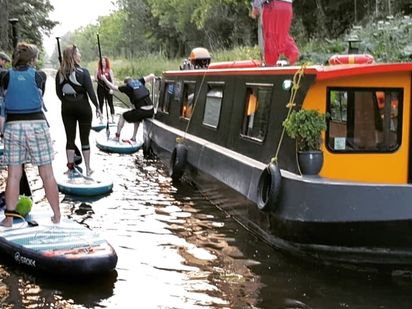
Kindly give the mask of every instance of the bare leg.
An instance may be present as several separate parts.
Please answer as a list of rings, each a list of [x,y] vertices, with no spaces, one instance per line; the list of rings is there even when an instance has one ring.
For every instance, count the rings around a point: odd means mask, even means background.
[[[59,204],[58,188],[54,176],[52,167],[49,163],[48,165],[38,166],[39,174],[43,182],[43,185],[45,192],[46,197],[52,209],[54,216],[51,218],[53,223],[59,223],[61,216]]]
[[[73,149],[66,149],[67,162],[69,163],[73,163],[74,161],[75,150]]]
[[[120,115],[117,127],[116,138],[120,139],[120,134],[123,127],[125,123],[125,119],[124,119],[123,115]]]
[[[86,175],[88,175],[88,176],[92,174],[92,171],[90,167],[90,150],[82,150],[83,155],[84,159],[84,161],[86,168]]]
[[[8,166],[8,173],[6,187],[5,195],[6,203],[7,210],[15,210],[19,195],[20,187],[20,180],[22,176],[22,165],[16,165],[14,166]],[[1,225],[11,227],[13,223],[13,217],[6,217],[1,223]]]
[[[135,141],[136,141],[136,137],[140,123],[140,121],[135,123],[134,122],[134,127],[132,139],[130,140]]]

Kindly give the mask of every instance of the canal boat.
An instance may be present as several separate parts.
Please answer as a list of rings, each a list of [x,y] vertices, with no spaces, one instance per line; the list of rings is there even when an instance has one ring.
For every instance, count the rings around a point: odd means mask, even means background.
[[[221,196],[218,206],[229,213],[246,227],[276,247],[293,255],[328,264],[339,265],[361,270],[374,270],[395,273],[412,270],[412,161],[411,103],[412,63],[377,63],[357,59],[339,65],[313,65],[264,67],[257,61],[210,64],[197,69],[187,69],[163,72],[154,101],[157,110],[155,118],[144,120],[144,154],[153,152],[169,164],[170,175],[176,180],[187,177],[200,185],[214,182],[240,198],[241,202],[234,202]],[[322,134],[321,148],[323,159],[320,172],[314,175],[302,175],[297,159],[296,142],[285,133],[284,123],[291,110],[316,110],[327,115],[326,129]],[[214,186],[211,194],[218,195]]]

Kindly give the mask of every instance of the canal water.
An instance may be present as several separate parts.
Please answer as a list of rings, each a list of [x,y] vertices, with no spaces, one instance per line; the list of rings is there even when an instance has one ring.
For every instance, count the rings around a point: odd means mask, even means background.
[[[96,132],[91,132],[92,167],[114,181],[112,194],[94,198],[83,198],[61,195],[63,215],[102,233],[114,247],[119,258],[115,272],[93,280],[82,278],[70,281],[63,277],[53,278],[27,273],[0,260],[0,308],[215,308],[412,308],[412,279],[403,277],[385,277],[374,274],[356,272],[307,263],[283,254],[258,239],[240,225],[230,216],[220,210],[205,198],[199,189],[187,182],[173,183],[168,176],[167,167],[157,159],[145,160],[141,151],[132,155],[107,154],[99,151],[95,146]],[[65,162],[64,148],[65,140],[60,115],[60,104],[54,93],[53,79],[49,78],[45,101],[49,110],[47,115],[52,127],[52,136],[55,141],[56,158],[54,167],[57,174],[64,170]],[[37,207],[43,207],[44,193],[37,171],[29,166],[28,173]],[[2,168],[0,183],[4,187],[5,172]],[[130,126],[125,128],[126,138],[131,130]]]

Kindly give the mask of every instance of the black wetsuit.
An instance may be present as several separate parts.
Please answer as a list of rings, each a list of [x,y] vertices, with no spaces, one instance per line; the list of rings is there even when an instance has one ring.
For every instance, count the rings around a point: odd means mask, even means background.
[[[130,85],[126,84],[118,87],[119,91],[125,93],[129,97],[130,101],[134,106],[135,108],[131,110],[124,113],[123,114],[124,119],[129,123],[136,123],[146,118],[152,117],[154,113],[152,101],[151,102],[149,90],[145,89],[146,95],[140,98],[137,97],[138,94]],[[138,80],[144,87],[145,83],[144,78]]]
[[[62,102],[61,114],[66,133],[66,149],[75,150],[75,143],[77,123],[79,123],[80,139],[82,147],[82,150],[90,150],[89,140],[92,118],[92,110],[89,101],[89,97],[97,109],[98,105],[96,97],[92,84],[89,71],[84,68],[76,67],[75,75],[77,83],[70,82],[66,79],[61,81],[60,74],[56,73],[56,94]],[[68,84],[75,90],[76,94],[65,94],[63,91],[63,85]]]
[[[104,100],[105,98],[110,109],[110,114],[113,115],[115,114],[114,106],[113,101],[113,96],[110,92],[110,90],[101,79],[98,79],[97,92],[97,94],[100,110],[102,113],[104,109]],[[109,73],[105,74],[106,77],[109,82],[113,82]]]

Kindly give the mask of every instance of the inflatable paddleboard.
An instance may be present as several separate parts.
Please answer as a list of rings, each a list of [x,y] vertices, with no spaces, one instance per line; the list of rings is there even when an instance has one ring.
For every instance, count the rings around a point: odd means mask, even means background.
[[[112,153],[129,154],[137,152],[142,146],[144,142],[138,141],[122,140],[116,141],[113,139],[114,133],[109,136],[111,136],[108,140],[107,137],[106,132],[101,132],[96,139],[96,144],[99,149],[106,152]]]
[[[113,182],[108,177],[104,177],[104,175],[100,175],[96,173],[89,177],[84,176],[79,172],[76,171],[69,174],[64,174],[59,177],[56,177],[57,184],[60,192],[67,194],[82,196],[94,196],[99,195],[106,194],[112,191],[113,186]]]
[[[51,221],[51,213],[41,209],[36,209],[37,205],[32,210],[25,220],[16,218],[14,220],[13,227],[9,228],[0,226],[0,253],[2,257],[6,257],[13,263],[37,272],[46,273],[59,276],[83,276],[96,275],[110,272],[114,270],[116,266],[118,258],[116,253],[112,246],[98,233],[89,229],[78,223],[66,218],[62,218],[61,223],[54,225]],[[0,220],[4,220],[4,211],[0,209]],[[35,226],[31,226],[28,222]]]
[[[92,125],[91,129],[97,132],[101,132],[100,131],[107,128],[107,123],[103,123],[97,122],[99,123],[92,123]],[[117,124],[115,123],[109,123],[109,128],[117,127]]]

